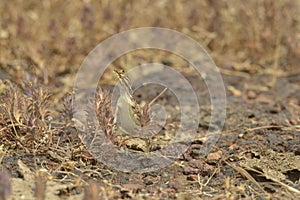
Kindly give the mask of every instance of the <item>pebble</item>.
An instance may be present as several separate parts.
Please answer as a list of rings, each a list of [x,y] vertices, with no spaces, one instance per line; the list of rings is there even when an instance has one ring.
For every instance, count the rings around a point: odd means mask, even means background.
[[[200,169],[197,169],[190,166],[184,166],[183,169],[183,173],[184,175],[197,174],[200,172]]]
[[[235,144],[230,145],[229,148],[231,150],[238,150],[239,148],[239,146],[238,145],[234,143]]]
[[[193,160],[189,161],[189,165],[194,168],[201,169],[202,170],[204,166],[204,161],[195,159],[191,159]]]
[[[247,97],[250,99],[254,99],[258,96],[257,95],[254,91],[250,90],[247,92]]]
[[[216,164],[222,157],[222,151],[219,150],[219,151],[213,153],[209,153],[207,157],[207,163],[212,164]]]

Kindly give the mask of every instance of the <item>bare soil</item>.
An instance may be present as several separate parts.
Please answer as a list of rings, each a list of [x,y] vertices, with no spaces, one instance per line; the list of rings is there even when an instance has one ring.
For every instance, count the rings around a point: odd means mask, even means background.
[[[300,65],[299,2],[291,0],[277,1],[265,0],[260,2],[237,3],[222,1],[197,1],[190,3],[186,1],[166,2],[154,1],[151,6],[141,2],[105,1],[99,3],[92,1],[83,1],[63,3],[59,1],[46,1],[39,3],[32,1],[0,1],[0,91],[1,95],[0,122],[0,199],[161,199],[300,199]],[[124,173],[110,168],[96,159],[88,150],[78,135],[78,131],[72,123],[71,111],[66,96],[71,93],[76,75],[82,61],[95,46],[109,36],[127,29],[145,26],[158,26],[171,28],[185,33],[203,45],[213,57],[223,78],[227,96],[226,121],[219,139],[207,156],[200,155],[199,149],[203,143],[199,138],[192,141],[187,151],[174,163],[157,171],[146,173]],[[205,84],[184,60],[168,52],[151,50],[133,52],[114,61],[99,82],[101,86],[111,90],[116,82],[111,73],[115,66],[122,66],[127,70],[139,64],[153,62],[163,63],[181,72],[189,81],[197,93],[200,104],[200,115],[198,131],[200,136],[208,129],[210,118],[210,97]],[[158,103],[162,103],[171,116],[164,130],[172,132],[174,125],[179,119],[176,97],[168,91],[158,99]],[[133,97],[139,102],[146,99],[152,99],[162,88],[154,85],[137,90]],[[136,142],[128,143],[124,142],[122,148],[143,153],[144,147],[137,147]],[[158,141],[156,146],[164,145]]]

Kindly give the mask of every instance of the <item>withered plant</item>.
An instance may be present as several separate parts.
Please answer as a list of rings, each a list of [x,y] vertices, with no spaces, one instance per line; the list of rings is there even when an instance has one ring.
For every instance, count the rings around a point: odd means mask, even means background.
[[[100,194],[99,187],[96,183],[90,183],[89,185],[85,186],[84,191],[84,195],[83,200],[96,200],[100,198]]]
[[[115,139],[114,138],[114,116],[111,99],[111,95],[109,90],[100,90],[100,88],[96,94],[95,99],[96,114],[99,122],[99,124],[107,137],[111,140]]]
[[[114,72],[120,82],[121,90],[120,92],[121,96],[123,95],[118,102],[118,111],[123,112],[125,111],[119,110],[120,109],[128,107],[124,104],[129,104],[131,109],[130,110],[130,114],[134,122],[138,125],[142,127],[148,125],[151,120],[150,117],[149,109],[151,105],[148,103],[143,104],[145,105],[138,104],[134,97],[133,96],[133,91],[131,87],[132,83],[128,76],[125,75],[125,70],[120,67],[119,67],[114,70]],[[128,102],[124,102],[124,100],[126,101]]]
[[[72,122],[73,117],[74,113],[74,109],[73,105],[74,99],[73,95],[70,93],[69,93],[64,97],[63,108],[63,112],[62,114],[65,121],[66,126],[70,125]]]
[[[40,171],[38,171],[35,176],[35,184],[34,193],[37,200],[44,200],[45,198],[46,186],[47,178],[44,172]]]
[[[6,92],[2,101],[1,106],[4,111],[3,118],[3,122],[9,129],[6,133],[10,135],[10,139],[16,142],[23,147],[34,147],[40,146],[40,143],[43,143],[43,146],[50,143],[51,139],[47,123],[47,118],[50,114],[49,106],[49,102],[50,94],[43,88],[38,86],[31,83],[27,83],[24,92],[19,88],[12,83],[8,81],[7,84]]]

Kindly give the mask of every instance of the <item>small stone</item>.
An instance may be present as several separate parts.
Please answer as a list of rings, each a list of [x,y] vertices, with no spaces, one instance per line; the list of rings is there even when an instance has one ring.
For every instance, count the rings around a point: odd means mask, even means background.
[[[213,153],[208,154],[207,158],[207,162],[210,164],[216,164],[218,160],[219,161],[222,157],[222,151],[218,151]]]
[[[201,145],[199,144],[192,144],[190,148],[191,148],[191,156],[195,158],[200,158],[198,157],[204,156],[203,151],[201,149]]]
[[[192,167],[188,166],[184,166],[183,169],[183,174],[186,175],[194,174],[198,174],[200,171],[199,169],[196,169]]]
[[[188,181],[197,181],[198,179],[198,175],[189,175],[187,178]]]
[[[126,144],[126,147],[130,149],[138,151],[147,152],[148,147],[146,141],[142,139],[138,138],[130,138],[132,139],[128,139],[125,144]]]
[[[215,169],[214,170],[214,166],[207,164],[205,164],[203,168],[200,172],[201,176],[209,176],[213,173]]]
[[[253,90],[249,90],[247,93],[247,97],[250,99],[254,99],[258,96],[257,95]]]
[[[177,191],[173,188],[168,188],[164,190],[164,192],[169,193],[175,193]]]
[[[242,92],[236,88],[232,86],[228,86],[228,90],[235,96],[241,96],[242,94]]]
[[[199,160],[195,159],[191,159],[193,160],[189,161],[189,165],[194,168],[199,169],[203,169],[204,161]]]
[[[292,125],[297,125],[298,123],[296,119],[294,118],[290,118],[289,121]]]
[[[238,150],[239,148],[240,147],[236,144],[233,144],[229,146],[229,149],[232,150]]]
[[[197,157],[195,158],[199,157],[200,153],[200,150],[198,149],[192,149],[191,154],[192,157]]]

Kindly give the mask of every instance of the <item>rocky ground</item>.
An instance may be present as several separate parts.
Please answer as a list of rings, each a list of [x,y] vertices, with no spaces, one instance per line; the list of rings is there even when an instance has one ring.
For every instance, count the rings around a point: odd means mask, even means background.
[[[55,1],[44,1],[40,3],[33,1],[0,1],[0,97],[0,199],[181,199],[296,199],[300,197],[300,76],[299,65],[300,61],[299,6],[297,1],[290,0],[278,1],[265,0],[261,2],[236,3],[225,1],[196,1],[192,3],[185,1],[156,1],[150,6],[144,2],[103,1],[99,3],[92,1],[79,1],[75,3]],[[101,87],[112,90],[116,82],[111,71],[116,67],[121,66],[128,70],[140,64],[156,62],[169,66],[183,74],[193,87],[198,97],[200,108],[199,124],[197,134],[183,154],[171,164],[156,171],[139,173],[116,170],[97,159],[80,137],[82,134],[74,124],[72,102],[72,91],[76,75],[83,60],[96,45],[111,35],[131,28],[145,26],[156,26],[172,28],[188,35],[204,46],[215,61],[222,76],[227,95],[226,120],[218,141],[207,155],[202,155],[200,149],[207,145],[203,137],[209,127],[211,112],[210,96],[204,81],[186,61],[171,53],[158,50],[137,51],[124,55],[113,62],[105,72],[99,83]],[[120,149],[138,154],[153,152],[167,145],[178,125],[180,117],[179,104],[172,92],[167,91],[156,101],[164,106],[169,115],[163,130],[148,143],[143,140],[126,136],[114,137],[114,144]],[[137,102],[154,98],[163,88],[154,84],[140,88],[133,94]],[[105,160],[116,159],[112,154],[106,154]]]

